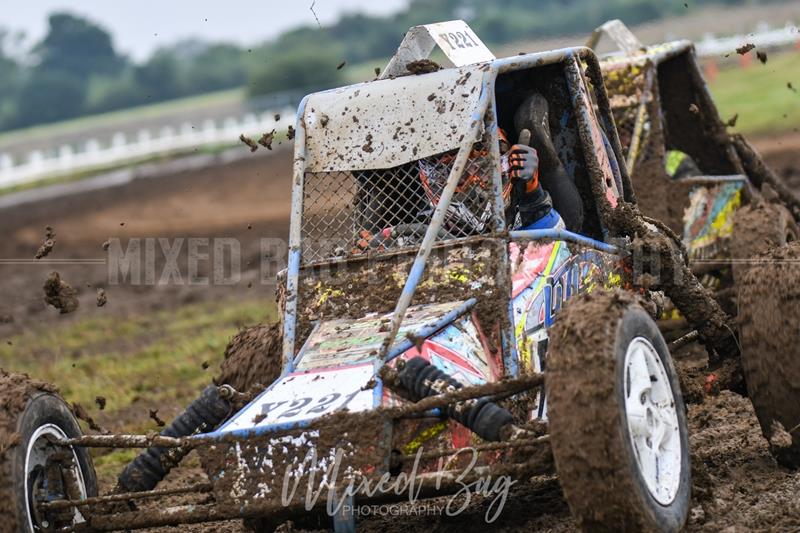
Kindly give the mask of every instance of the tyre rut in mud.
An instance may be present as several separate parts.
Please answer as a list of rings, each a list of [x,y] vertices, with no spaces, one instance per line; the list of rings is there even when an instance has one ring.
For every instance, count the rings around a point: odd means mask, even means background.
[[[691,486],[686,416],[678,382],[666,345],[656,325],[633,295],[619,291],[584,294],[572,301],[559,316],[551,331],[546,376],[550,440],[559,479],[573,515],[585,531],[680,531],[688,514]],[[648,429],[652,420],[649,405],[664,404],[662,412],[655,408],[656,429],[663,428],[645,441],[656,461],[655,477],[645,474],[645,452],[639,444],[644,433],[633,429],[634,408],[648,408],[640,428]],[[629,363],[632,345],[645,347],[650,361],[644,368],[642,391],[632,386],[634,379]],[[658,471],[660,457],[665,458],[664,468],[665,476]],[[663,425],[662,413],[668,413],[671,423]],[[655,399],[658,386],[662,392],[655,403],[644,403]]]
[[[800,257],[800,242],[793,242],[755,257],[755,262],[750,264],[739,285],[739,329],[742,348],[742,365],[750,398],[753,404],[763,433],[769,442],[771,451],[779,463],[790,468],[800,468],[800,366]]]

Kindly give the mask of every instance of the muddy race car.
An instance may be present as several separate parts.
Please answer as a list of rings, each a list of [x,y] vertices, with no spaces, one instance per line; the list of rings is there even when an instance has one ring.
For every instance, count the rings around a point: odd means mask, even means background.
[[[238,519],[256,531],[270,531],[289,518],[302,527],[355,530],[355,505],[441,497],[466,491],[496,498],[510,482],[531,483],[536,476],[556,474],[573,513],[583,529],[677,531],[684,525],[690,504],[691,472],[685,409],[670,351],[655,322],[657,300],[641,279],[654,279],[653,263],[663,265],[671,281],[660,283],[706,343],[722,352],[736,345],[726,318],[685,265],[679,247],[657,224],[638,213],[598,61],[590,48],[575,48],[496,59],[464,22],[455,21],[412,28],[378,80],[306,96],[297,114],[289,261],[278,291],[282,320],[280,349],[260,348],[257,381],[270,384],[252,391],[226,383],[211,385],[159,435],[83,435],[73,414],[50,386],[18,374],[1,375],[2,426],[10,431],[0,461],[4,525],[14,531],[110,531]],[[522,138],[526,129],[554,150],[582,212],[579,227],[515,230],[508,221],[501,137]],[[89,451],[91,447],[145,449],[120,473],[115,490],[99,496]],[[192,450],[198,454],[209,481],[189,486],[158,488],[158,483]],[[545,113],[526,115],[524,103],[534,94],[547,104]],[[453,66],[443,69],[428,58],[437,45]],[[281,362],[277,378],[264,369]]]
[[[725,128],[735,126],[735,118],[725,123],[721,119],[705,82],[691,42],[681,41],[645,46],[617,19],[596,29],[586,44],[593,49],[604,45],[603,40],[608,37],[614,51],[600,56],[600,63],[628,169],[641,211],[666,223],[682,237],[695,272],[703,278],[704,284],[715,291],[728,312],[736,315],[734,279],[744,274],[743,264],[756,254],[797,239],[800,216],[800,200],[764,163],[755,149],[739,134],[728,134]]]

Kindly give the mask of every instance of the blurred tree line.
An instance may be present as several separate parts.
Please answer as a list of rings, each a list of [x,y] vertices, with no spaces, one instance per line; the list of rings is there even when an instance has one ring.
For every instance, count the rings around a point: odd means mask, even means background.
[[[49,16],[47,33],[43,39],[28,50],[20,49],[20,37],[0,28],[0,131],[224,89],[243,87],[253,96],[296,89],[313,90],[344,83],[344,72],[336,67],[344,60],[351,64],[378,59],[380,65],[393,54],[405,31],[414,25],[457,18],[466,19],[481,38],[490,45],[566,34],[587,33],[607,19],[620,18],[630,25],[686,12],[684,0],[640,0],[504,0],[498,3],[479,0],[410,0],[408,8],[388,16],[372,16],[354,13],[345,14],[334,24],[321,29],[313,24],[293,29],[272,40],[249,49],[226,43],[211,43],[194,39],[182,41],[157,50],[143,63],[137,64],[115,49],[112,37],[105,29],[84,18],[67,13],[55,13]],[[689,0],[692,7],[711,4],[738,5],[755,0]]]

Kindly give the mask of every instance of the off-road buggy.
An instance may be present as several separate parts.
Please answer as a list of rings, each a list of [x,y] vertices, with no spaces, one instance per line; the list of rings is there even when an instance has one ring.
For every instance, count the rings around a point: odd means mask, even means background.
[[[797,246],[785,246],[797,240],[800,217],[800,199],[764,162],[755,148],[740,134],[729,134],[726,128],[735,126],[735,120],[722,121],[704,79],[692,42],[685,40],[645,46],[617,19],[597,28],[586,44],[595,50],[606,36],[615,50],[600,56],[600,64],[631,181],[637,193],[637,203],[644,213],[663,221],[681,236],[692,269],[728,314],[737,318],[742,355],[742,371],[728,372],[727,385],[749,394],[767,439],[787,441],[787,447],[772,447],[782,465],[800,467],[796,444],[775,423],[795,432],[800,424],[800,400],[797,342],[797,306],[791,302],[800,273],[793,267]],[[667,338],[679,336],[692,327],[683,322],[680,313],[668,312],[660,318],[671,321]],[[772,344],[762,342],[771,337]]]
[[[678,247],[638,215],[597,59],[587,47],[495,59],[463,21],[455,21],[412,28],[378,80],[309,95],[297,111],[289,265],[281,279],[282,353],[261,355],[283,357],[280,376],[253,397],[228,385],[211,385],[160,435],[83,435],[73,415],[52,388],[15,373],[2,376],[3,427],[10,431],[0,463],[5,524],[18,531],[109,531],[243,518],[252,529],[268,531],[289,517],[301,525],[354,529],[353,505],[445,496],[469,487],[488,495],[509,480],[525,482],[536,476],[556,474],[573,513],[585,529],[678,531],[686,519],[690,498],[690,469],[685,409],[669,350],[652,317],[657,311],[648,290],[634,287],[636,242],[643,234],[672,253],[669,274],[684,273],[690,297],[702,288],[684,267]],[[578,229],[508,230],[498,129],[516,138],[520,128],[513,118],[530,93],[542,95],[549,104],[548,120],[537,124],[549,136],[583,206],[583,222]],[[121,473],[115,490],[99,497],[88,447],[145,448]],[[158,489],[157,484],[190,450],[198,453],[209,481],[180,488]],[[687,314],[708,344],[724,344],[724,319],[712,305]],[[441,69],[426,58],[437,44],[455,66]],[[463,225],[459,206],[480,214],[477,223]],[[440,187],[423,187],[422,176],[445,175]]]
[[[614,51],[600,56],[600,63],[628,169],[642,211],[666,223],[682,236],[695,272],[702,276],[705,284],[718,292],[719,299],[730,313],[737,314],[732,296],[737,264],[744,264],[755,254],[796,239],[798,235],[796,222],[800,217],[800,199],[768,168],[754,148],[740,135],[726,132],[733,125],[722,121],[704,79],[692,43],[685,40],[645,46],[617,19],[597,28],[586,44],[593,49],[603,45],[603,37],[608,37]]]

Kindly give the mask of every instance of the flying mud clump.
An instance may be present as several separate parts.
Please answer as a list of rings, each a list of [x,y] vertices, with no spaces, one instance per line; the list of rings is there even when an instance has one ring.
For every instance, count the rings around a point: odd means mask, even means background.
[[[243,134],[240,134],[239,140],[243,143],[249,147],[251,152],[255,152],[258,148],[258,146],[252,139],[248,137]]]
[[[53,248],[55,244],[55,233],[50,225],[45,227],[46,232],[45,235],[45,239],[43,243],[36,252],[35,257],[38,260],[44,258],[49,255]]]
[[[66,282],[62,280],[58,272],[52,272],[45,282],[43,287],[45,294],[45,302],[59,310],[61,314],[67,314],[73,312],[79,307],[79,303],[76,290]]]
[[[258,144],[263,146],[269,150],[273,150],[272,145],[276,131],[274,129],[270,132],[265,133],[259,138]]]
[[[96,302],[97,307],[102,307],[106,305],[107,301],[107,296],[104,289],[97,289]]]
[[[229,384],[237,390],[246,393],[252,390],[258,390],[260,384],[273,382],[280,375],[281,367],[282,330],[280,322],[270,325],[261,325],[249,327],[244,329],[234,336],[225,350],[224,359],[220,367],[220,372],[214,381],[218,384]]]
[[[415,61],[410,62],[406,65],[406,69],[409,73],[417,75],[429,73],[438,71],[442,68],[439,64],[429,59],[422,59]]]

